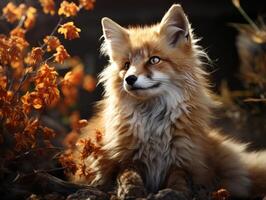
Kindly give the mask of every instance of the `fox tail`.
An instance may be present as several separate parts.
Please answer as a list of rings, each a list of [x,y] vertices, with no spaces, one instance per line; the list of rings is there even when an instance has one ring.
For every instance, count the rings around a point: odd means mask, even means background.
[[[265,196],[266,194],[266,151],[261,151],[257,152],[252,152],[244,153],[243,156],[244,156],[243,159],[245,162],[246,167],[247,165],[247,170],[248,170],[251,182],[251,196]]]

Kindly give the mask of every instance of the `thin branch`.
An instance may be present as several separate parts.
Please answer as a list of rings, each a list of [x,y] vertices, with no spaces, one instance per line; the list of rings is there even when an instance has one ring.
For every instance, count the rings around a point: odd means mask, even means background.
[[[21,18],[16,28],[19,28],[23,26],[24,22],[26,19],[26,15],[24,14]]]
[[[252,98],[248,98],[243,101],[245,102],[262,102],[266,103],[266,99],[262,99]]]
[[[59,167],[55,168],[46,170],[41,169],[43,170],[34,170],[34,173],[48,173],[57,171],[66,169],[66,167]]]
[[[65,181],[58,178],[47,173],[37,171],[30,174],[23,175],[19,174],[17,179],[16,179],[15,183],[24,185],[24,188],[26,188],[30,191],[34,190],[33,189],[34,187],[35,191],[38,191],[54,192],[66,194],[71,194],[75,192],[80,189],[86,189],[87,192],[98,197],[97,199],[107,200],[108,199],[108,195],[98,189],[98,188],[83,184],[77,184]]]
[[[259,32],[261,30],[259,28],[247,14],[243,9],[241,6],[242,5],[240,5],[236,6],[236,7],[240,13],[244,18],[251,26],[254,30]]]
[[[27,156],[31,153],[41,150],[52,150],[63,151],[64,149],[65,148],[55,147],[45,147],[41,148],[38,148],[32,149],[21,154],[16,156],[15,159],[19,159],[23,157]]]
[[[43,60],[42,64],[46,63],[55,57],[54,55],[53,55],[49,57],[44,61]]]
[[[22,78],[20,80],[19,85],[17,89],[14,93],[13,98],[18,94],[25,81],[26,81],[29,76],[29,72],[26,72]]]
[[[53,36],[56,32],[58,28],[61,24],[63,20],[63,19],[61,16],[57,24],[53,30],[52,31],[50,35],[48,36]],[[46,45],[44,42],[41,46],[42,50],[43,49],[47,46]]]

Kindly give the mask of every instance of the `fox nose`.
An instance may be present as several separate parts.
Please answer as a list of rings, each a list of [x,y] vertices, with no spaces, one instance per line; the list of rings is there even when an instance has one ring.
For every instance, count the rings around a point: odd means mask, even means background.
[[[137,80],[137,77],[135,75],[131,75],[129,76],[125,79],[127,83],[127,84],[132,86]]]

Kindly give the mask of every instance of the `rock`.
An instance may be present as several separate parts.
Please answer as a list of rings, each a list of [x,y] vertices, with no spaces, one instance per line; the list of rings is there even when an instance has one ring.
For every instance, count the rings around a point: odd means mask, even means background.
[[[64,200],[65,198],[65,197],[57,193],[52,193],[50,194],[40,195],[32,194],[26,199],[28,200]]]
[[[145,199],[150,200],[187,200],[187,198],[180,192],[167,188],[167,189],[160,190],[157,194],[151,194]]]
[[[68,196],[66,200],[107,200],[109,199],[107,194],[105,194],[105,193],[98,190],[92,191],[94,190],[88,189],[82,189]]]

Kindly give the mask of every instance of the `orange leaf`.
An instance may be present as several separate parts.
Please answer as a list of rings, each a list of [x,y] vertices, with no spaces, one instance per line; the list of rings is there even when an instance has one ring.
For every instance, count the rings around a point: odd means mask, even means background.
[[[36,109],[41,109],[43,107],[43,103],[41,99],[39,98],[37,98],[33,100],[33,107]]]
[[[22,28],[18,28],[18,27],[14,29],[10,32],[11,37],[12,36],[21,37],[21,38],[25,38],[25,36],[26,30]]]
[[[47,36],[44,38],[44,42],[47,46],[47,51],[49,52],[53,50],[56,50],[57,47],[60,46],[61,43],[60,42],[58,38],[54,36]]]
[[[91,92],[95,90],[96,86],[96,80],[90,75],[86,75],[83,82],[83,88],[89,92]]]
[[[63,1],[60,5],[60,7],[58,11],[58,15],[65,15],[67,17],[76,16],[77,13],[79,9],[77,5],[73,2],[71,2]]]
[[[44,13],[54,15],[55,13],[55,4],[54,0],[39,0],[40,3],[43,9]]]
[[[21,20],[22,15],[24,15],[26,8],[25,4],[20,4],[17,8],[16,5],[13,3],[11,2],[7,4],[3,9],[3,16],[6,18],[8,22],[13,23],[19,20],[20,18]]]
[[[77,38],[79,38],[79,33],[81,30],[75,26],[73,22],[68,22],[62,25],[61,26],[58,30],[58,33],[60,33],[64,35],[65,39],[71,40]]]
[[[95,0],[79,0],[80,5],[86,10],[92,10],[94,8]]]
[[[54,54],[55,58],[55,61],[59,63],[63,63],[66,59],[70,57],[70,56],[66,50],[63,45],[61,45],[56,48],[56,53]]]
[[[24,23],[24,26],[27,30],[31,28],[35,25],[36,20],[37,12],[36,8],[32,7],[29,7],[27,10],[26,15],[26,19]]]

